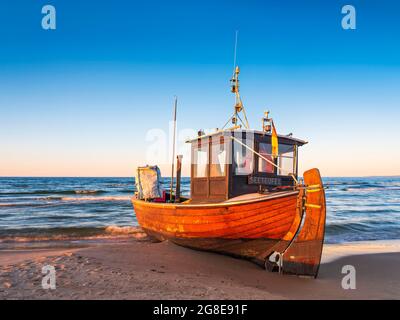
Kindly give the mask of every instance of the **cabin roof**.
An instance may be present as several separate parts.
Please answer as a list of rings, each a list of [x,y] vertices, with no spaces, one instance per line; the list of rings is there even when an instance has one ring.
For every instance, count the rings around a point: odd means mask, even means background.
[[[199,139],[203,139],[204,138],[213,136],[224,133],[233,132],[237,133],[240,132],[247,132],[259,135],[271,136],[271,133],[267,133],[262,131],[250,129],[237,129],[233,130],[227,129],[225,130],[220,130],[207,134],[190,139],[189,139],[185,142],[190,143],[196,141]],[[293,136],[278,134],[278,138],[281,138],[292,141],[296,144],[301,146],[308,143],[309,142],[293,137]]]

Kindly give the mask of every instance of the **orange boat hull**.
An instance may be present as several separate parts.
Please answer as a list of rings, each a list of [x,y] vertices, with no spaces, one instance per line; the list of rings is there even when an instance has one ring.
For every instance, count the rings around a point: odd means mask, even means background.
[[[269,199],[260,199],[249,201],[213,204],[169,204],[151,203],[134,199],[133,203],[139,224],[149,235],[159,240],[169,240],[178,244],[198,249],[214,251],[247,258],[254,258],[269,247],[272,247],[287,234],[294,222],[296,216],[298,192],[291,192],[287,195]]]
[[[286,261],[288,266],[287,273],[309,274],[316,276],[321,256],[325,222],[325,199],[321,180],[317,168],[305,173],[305,178],[311,181],[314,187],[318,182],[320,187],[317,191],[312,193],[312,200],[324,203],[319,209],[313,208],[305,209],[306,193],[305,188],[294,191],[283,192],[265,196],[260,195],[253,199],[221,202],[213,204],[169,203],[157,203],[134,199],[132,201],[139,224],[148,235],[160,241],[169,240],[180,245],[196,249],[222,253],[252,260],[272,270],[274,267],[268,267],[268,258],[275,252],[282,255],[281,264]],[[291,249],[290,261],[284,259],[282,254]],[[296,272],[297,264],[301,265],[308,264],[301,272]],[[306,230],[300,230],[304,214],[308,215],[303,224]],[[295,252],[299,253],[298,260]],[[294,248],[289,248],[292,243]]]

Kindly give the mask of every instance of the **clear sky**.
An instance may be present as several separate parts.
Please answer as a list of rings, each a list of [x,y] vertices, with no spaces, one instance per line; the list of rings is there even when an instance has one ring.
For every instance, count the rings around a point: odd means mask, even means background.
[[[357,1],[269,1],[265,0],[227,1],[152,1],[2,0],[0,6],[0,176],[133,176],[137,165],[161,162],[164,175],[170,175],[164,160],[146,158],[146,151],[153,142],[148,140],[149,129],[167,130],[172,114],[173,95],[179,95],[179,130],[221,127],[232,113],[233,97],[229,90],[229,79],[232,73],[234,37],[235,30],[239,30],[238,57],[237,61],[241,68],[241,91],[252,128],[260,129],[263,110],[271,109],[279,134],[293,132],[295,136],[310,142],[300,150],[301,170],[318,166],[324,176],[400,175],[400,134],[400,3],[396,1],[367,0]],[[356,30],[343,30],[341,26],[341,7],[351,3],[356,9]],[[42,6],[50,4],[56,8],[56,30],[45,30],[41,28]]]

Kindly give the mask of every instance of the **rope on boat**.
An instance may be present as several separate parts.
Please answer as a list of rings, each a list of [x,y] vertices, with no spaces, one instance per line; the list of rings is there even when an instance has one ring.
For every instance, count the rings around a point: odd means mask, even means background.
[[[260,154],[250,147],[248,146],[238,139],[232,136],[229,137],[241,145],[245,147],[256,155],[264,160],[278,169],[285,172],[290,176],[292,177],[296,184],[297,185],[299,184],[298,181],[293,173],[288,172],[290,171],[285,170],[277,165],[276,164]]]

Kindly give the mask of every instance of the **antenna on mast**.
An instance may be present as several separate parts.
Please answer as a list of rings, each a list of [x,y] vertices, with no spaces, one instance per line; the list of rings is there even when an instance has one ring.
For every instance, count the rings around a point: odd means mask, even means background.
[[[235,94],[235,100],[234,113],[232,116],[223,127],[223,128],[231,121],[234,127],[238,126],[238,119],[242,123],[245,128],[249,129],[249,124],[247,118],[241,98],[239,92],[239,78],[238,78],[240,71],[239,67],[236,65],[237,51],[238,35],[238,31],[236,31],[235,34],[234,58],[233,70],[233,74],[231,80],[230,79],[231,85],[231,92]],[[240,118],[239,113],[242,112],[244,117],[244,121]]]
[[[234,56],[233,69],[235,73],[236,64],[237,50],[237,48],[238,34],[238,30],[236,30],[235,35],[235,41],[234,52]]]

